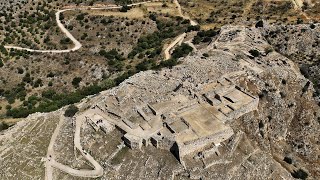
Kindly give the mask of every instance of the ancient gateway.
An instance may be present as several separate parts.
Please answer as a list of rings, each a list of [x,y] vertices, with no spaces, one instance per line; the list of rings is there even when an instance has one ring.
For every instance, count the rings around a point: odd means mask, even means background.
[[[127,146],[133,149],[140,149],[144,146],[152,145],[158,148],[165,149],[173,153],[176,158],[183,164],[183,158],[187,155],[194,155],[205,156],[214,153],[216,148],[231,137],[234,133],[231,127],[226,124],[226,122],[238,118],[244,114],[257,109],[259,98],[252,96],[243,89],[236,85],[226,76],[225,76],[214,82],[209,82],[195,86],[189,83],[180,83],[171,91],[164,96],[159,94],[159,97],[148,97],[148,92],[142,93],[142,97],[127,98],[128,94],[132,93],[140,88],[137,84],[131,83],[131,88],[126,91],[118,91],[113,95],[109,95],[100,102],[82,114],[86,116],[86,121],[96,130],[101,130],[107,133],[117,128],[124,133],[123,140]],[[158,94],[155,92],[149,94]]]

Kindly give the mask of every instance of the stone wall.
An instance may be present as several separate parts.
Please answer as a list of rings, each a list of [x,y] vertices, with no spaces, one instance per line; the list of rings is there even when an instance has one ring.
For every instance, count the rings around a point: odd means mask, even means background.
[[[177,142],[177,146],[178,145],[180,159],[184,158],[182,157],[188,154],[197,152],[201,151],[204,147],[213,143],[217,145],[218,144],[230,138],[234,133],[231,127],[227,129],[218,133],[216,133],[206,137],[197,139],[193,141],[185,142]]]
[[[229,120],[236,119],[245,114],[252,111],[256,110],[258,108],[259,98],[254,98],[249,104],[245,105],[238,109],[230,112],[230,113],[227,114]]]

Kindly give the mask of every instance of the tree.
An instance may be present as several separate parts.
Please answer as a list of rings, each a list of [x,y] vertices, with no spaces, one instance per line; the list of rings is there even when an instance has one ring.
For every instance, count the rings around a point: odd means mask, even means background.
[[[303,179],[303,180],[307,178],[308,176],[308,175],[304,170],[300,169],[299,170],[292,172],[291,175],[295,178]]]
[[[72,117],[79,111],[78,107],[74,105],[70,105],[66,110],[64,116],[67,117]]]
[[[255,26],[257,28],[265,26],[264,25],[263,21],[261,20],[257,22]]]
[[[126,12],[131,9],[129,8],[131,7],[129,7],[126,5],[122,6],[122,8],[120,10],[120,12]]]
[[[3,67],[4,65],[1,59],[0,60],[0,67]]]
[[[257,50],[253,49],[249,51],[250,54],[255,57],[259,57],[260,56],[260,52]]]
[[[79,87],[79,83],[83,80],[82,79],[81,77],[76,77],[72,80],[72,84],[75,88]]]
[[[316,27],[315,24],[311,24],[310,27],[312,29],[314,29]]]
[[[186,56],[187,55],[194,50],[193,49],[193,48],[187,44],[183,43],[183,44],[175,49],[172,54],[172,57],[176,59],[182,57]]]
[[[7,129],[10,127],[8,124],[1,122],[0,123],[0,131]]]

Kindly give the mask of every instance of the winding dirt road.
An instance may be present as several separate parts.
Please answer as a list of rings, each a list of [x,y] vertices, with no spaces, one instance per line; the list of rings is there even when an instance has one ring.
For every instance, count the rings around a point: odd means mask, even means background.
[[[74,37],[64,26],[61,22],[60,19],[60,15],[61,13],[72,9],[66,9],[64,10],[60,10],[55,14],[56,16],[56,21],[58,26],[65,35],[73,42],[74,46],[72,49],[62,50],[38,50],[27,48],[20,47],[16,46],[3,46],[7,49],[25,50],[26,51],[32,52],[49,53],[64,53],[78,50],[79,49],[82,47],[81,43],[75,38]]]
[[[295,9],[300,9],[303,5],[303,0],[292,0],[292,2],[294,5]]]
[[[39,50],[27,48],[25,48],[17,46],[10,46],[12,45],[3,46],[7,49],[9,49],[24,50],[29,52],[48,53],[66,53],[75,51],[81,48],[82,44],[67,30],[60,20],[60,14],[66,11],[79,10],[103,10],[114,9],[118,9],[122,8],[122,6],[118,6],[112,5],[113,6],[95,7],[78,7],[60,10],[57,11],[55,15],[56,17],[56,21],[58,26],[65,35],[73,42],[74,46],[74,47],[70,49],[60,50]],[[171,54],[170,52],[174,47],[177,43],[182,42],[184,38],[187,35],[184,33],[180,35],[170,44],[168,46],[164,51],[165,59],[167,60],[171,58]],[[190,24],[194,26],[198,24],[197,23],[182,13],[182,10],[178,0],[174,0],[174,2],[178,10],[179,16],[184,17],[182,18],[190,20]],[[153,2],[151,1],[148,1],[144,2],[136,3],[128,5],[130,7],[148,3]]]
[[[85,151],[81,145],[80,140],[80,135],[81,127],[84,122],[86,119],[85,115],[81,115],[76,118],[76,127],[74,139],[74,144],[75,148],[81,152],[82,156],[86,158],[94,167],[94,169],[92,170],[80,169],[82,170],[75,169],[55,161],[55,157],[54,153],[53,146],[59,133],[61,127],[65,118],[62,114],[60,118],[59,122],[51,138],[49,146],[48,145],[47,158],[45,164],[46,169],[45,174],[45,179],[48,180],[52,180],[53,168],[53,167],[56,168],[73,176],[84,177],[96,178],[102,176],[103,174],[103,169],[101,165],[96,161],[94,159],[89,153],[85,152]]]
[[[197,23],[190,18],[190,17],[185,15],[182,13],[182,9],[180,3],[179,4],[178,0],[174,0],[175,5],[176,5],[178,10],[179,16],[184,17],[182,18],[190,20],[190,24],[193,26],[195,26],[199,24]]]
[[[60,20],[60,14],[66,11],[79,10],[103,10],[114,9],[118,9],[122,8],[122,6],[118,6],[112,5],[113,6],[97,7],[84,7],[76,8],[78,7],[68,9],[58,10],[55,15],[56,17],[56,21],[58,26],[65,35],[73,42],[74,46],[73,48],[64,50],[38,50],[27,48],[20,47],[18,46],[13,46],[9,45],[3,46],[7,49],[9,49],[24,50],[30,52],[49,53],[66,53],[75,51],[81,48],[82,46],[82,44],[67,30]],[[133,3],[135,4],[126,5],[129,7],[136,6],[142,4],[149,3],[152,1],[145,1],[147,2]]]
[[[183,41],[186,35],[186,33],[184,33],[182,34],[177,37],[176,38],[173,42],[171,42],[165,50],[164,52],[165,56],[166,61],[167,60],[171,58],[171,52],[170,52],[178,43]]]
[[[167,60],[171,58],[171,54],[170,52],[178,43],[181,44],[186,36],[186,33],[184,33],[176,37],[174,41],[169,44],[164,51],[165,59]],[[195,26],[199,24],[197,23],[190,18],[190,17],[183,14],[182,11],[181,5],[179,4],[178,0],[174,0],[174,2],[178,10],[179,16],[180,16],[185,19],[188,19],[190,21],[190,25]],[[196,49],[193,44],[192,48],[193,46],[195,51]],[[191,42],[187,43],[189,44],[189,45],[193,43]]]

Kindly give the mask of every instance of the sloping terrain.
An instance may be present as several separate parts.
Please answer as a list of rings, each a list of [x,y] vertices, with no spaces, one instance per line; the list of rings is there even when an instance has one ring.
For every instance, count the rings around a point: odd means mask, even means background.
[[[15,26],[8,24],[4,24],[1,39],[0,52],[0,116],[24,117],[33,112],[46,112],[51,111],[70,103],[77,102],[87,95],[96,93],[120,83],[125,79],[139,71],[158,67],[162,59],[162,52],[165,46],[173,38],[186,30],[189,25],[189,21],[184,19],[178,14],[173,13],[163,14],[157,11],[148,11],[148,7],[152,9],[162,7],[163,3],[154,3],[147,6],[139,5],[121,8],[110,1],[102,3],[96,0],[91,3],[78,2],[53,2],[46,4],[28,2],[24,8],[50,10],[52,16],[50,22],[45,22],[55,29],[43,29],[40,22],[39,29],[35,35],[17,33],[13,35],[6,32],[7,26],[13,29],[7,29],[12,33],[28,25],[32,26],[28,30],[34,29],[33,24],[28,21]],[[49,35],[49,39],[57,41],[63,47],[42,47],[42,40],[34,38],[35,44],[41,47],[35,47],[29,43],[21,45],[27,38],[21,37],[32,37],[43,36],[49,32],[60,33],[59,38]],[[162,10],[175,11],[174,4],[169,2],[167,7]],[[11,17],[22,21],[26,19],[17,12]],[[42,18],[44,12],[35,13],[34,18]],[[141,16],[131,17],[131,12],[139,12]],[[64,37],[64,33],[74,36],[71,40]],[[1,14],[1,19],[7,19],[9,14]],[[31,52],[18,50],[20,47],[25,48]],[[54,23],[63,23],[58,28]],[[65,102],[65,96],[72,97]],[[7,7],[7,3],[2,5],[3,9]],[[60,13],[59,17],[54,15],[55,12]],[[12,43],[8,38],[16,39]],[[19,48],[14,50],[9,47]],[[124,3],[133,3],[129,1]]]
[[[114,107],[118,104],[129,108],[142,102],[162,101],[170,95],[189,94],[203,84],[215,81],[222,77],[227,77],[254,96],[259,98],[259,104],[257,109],[239,118],[230,120],[225,123],[231,126],[235,134],[228,140],[223,142],[218,148],[215,153],[207,157],[197,155],[186,157],[185,164],[181,165],[170,152],[158,149],[151,145],[143,147],[141,151],[128,149],[121,142],[122,132],[116,129],[105,134],[101,131],[95,131],[87,122],[80,125],[81,133],[80,142],[85,152],[90,154],[103,168],[102,179],[230,179],[288,179],[301,178],[318,179],[320,175],[319,166],[319,148],[320,109],[313,97],[314,89],[312,84],[300,72],[298,66],[286,57],[273,50],[271,45],[264,39],[261,29],[238,26],[224,26],[213,42],[189,56],[178,60],[182,63],[170,69],[141,72],[133,76],[116,87],[91,97],[84,98],[78,106],[80,111],[76,116],[110,96],[116,96]],[[46,155],[47,148],[55,127],[63,110],[45,114],[33,115],[20,122],[23,126],[15,126],[1,133],[0,139],[2,152],[0,156],[0,179],[20,178],[27,179],[31,176],[45,178],[45,164],[50,166],[49,159]],[[87,161],[84,154],[73,147],[74,131],[78,125],[71,119],[63,117],[62,121],[64,125],[59,128],[57,138],[53,145],[54,160],[76,169],[92,170],[93,166]],[[53,167],[53,179],[83,179],[78,177],[74,177]],[[49,129],[41,139],[35,139],[33,127]],[[12,155],[12,149],[19,149],[21,144],[17,142],[34,142],[29,146],[24,146],[22,151],[16,151]],[[34,152],[39,151],[31,161],[25,152]],[[123,113],[129,118],[137,110],[131,109]],[[179,91],[179,84],[190,91]],[[18,163],[25,166],[17,166]],[[20,158],[10,158],[12,156]],[[27,169],[32,166],[32,170]]]
[[[292,60],[299,65],[301,73],[312,82],[313,82],[315,90],[314,97],[320,98],[320,81],[319,83],[320,76],[320,29],[319,24],[312,24],[290,25],[286,26],[282,25],[267,25],[263,30],[264,35],[267,40],[276,50]]]

